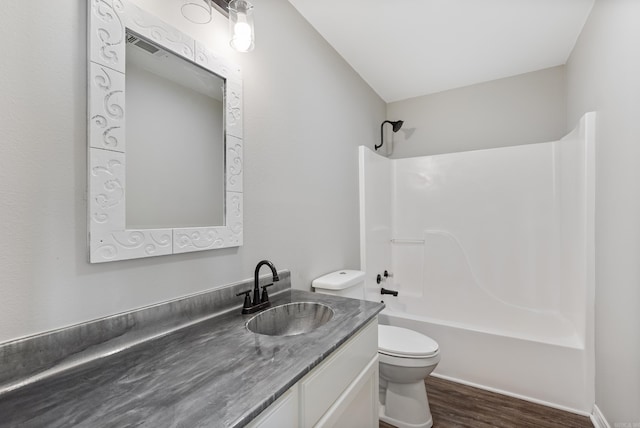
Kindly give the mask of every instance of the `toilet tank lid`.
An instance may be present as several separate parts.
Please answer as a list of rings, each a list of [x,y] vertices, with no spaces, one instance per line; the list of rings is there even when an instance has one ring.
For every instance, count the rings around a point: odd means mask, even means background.
[[[333,272],[320,277],[312,281],[312,286],[316,288],[334,290],[341,290],[352,286],[364,280],[365,274],[363,271],[353,270],[341,270],[339,271]]]

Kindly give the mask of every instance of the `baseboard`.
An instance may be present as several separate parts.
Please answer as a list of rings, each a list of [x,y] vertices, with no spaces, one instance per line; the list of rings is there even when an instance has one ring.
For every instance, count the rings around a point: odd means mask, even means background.
[[[591,418],[593,421],[593,416],[587,411],[580,410],[534,398],[499,389],[480,384],[478,384],[448,376],[435,373],[431,373],[431,376],[457,383],[500,394],[549,407],[579,415]],[[607,425],[603,425],[602,428],[611,428]]]
[[[597,405],[594,404],[592,413],[590,416],[591,421],[594,426],[594,428],[611,428],[609,424]]]

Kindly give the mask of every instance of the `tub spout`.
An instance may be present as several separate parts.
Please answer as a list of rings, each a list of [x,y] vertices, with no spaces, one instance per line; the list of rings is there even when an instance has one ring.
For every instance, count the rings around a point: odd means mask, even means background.
[[[387,294],[395,296],[398,296],[398,291],[382,288],[381,289],[381,294],[383,295]]]

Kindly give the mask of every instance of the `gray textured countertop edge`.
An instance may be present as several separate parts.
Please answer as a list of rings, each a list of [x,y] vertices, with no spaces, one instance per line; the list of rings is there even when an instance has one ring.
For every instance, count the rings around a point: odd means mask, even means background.
[[[211,397],[186,396],[193,399],[198,411],[212,413],[188,419],[167,420],[165,426],[187,423],[191,426],[209,426],[221,421],[222,426],[239,427],[246,425],[370,321],[384,308],[383,304],[320,294],[285,288],[272,295],[272,306],[297,301],[318,301],[329,305],[337,312],[333,319],[319,329],[304,335],[288,337],[273,337],[256,335],[246,330],[245,323],[251,316],[239,315],[239,306],[219,312],[213,316],[145,342],[110,356],[103,356],[82,365],[0,395],[0,413],[12,412],[12,420],[18,424],[33,422],[29,415],[19,413],[46,409],[46,413],[38,416],[39,423],[50,419],[60,424],[81,426],[90,421],[81,418],[95,415],[75,415],[64,402],[79,400],[91,405],[91,398],[85,394],[94,392],[79,384],[80,380],[91,379],[111,399],[124,391],[118,383],[131,377],[131,371],[141,371],[153,385],[158,372],[164,371],[162,357],[171,360],[174,365],[196,366],[188,375],[206,379],[204,391],[215,391],[225,398],[223,405]],[[206,353],[216,353],[236,361],[229,368]],[[249,384],[230,392],[229,379],[244,379]],[[181,379],[179,370],[166,376],[176,384],[187,386],[189,381]],[[179,346],[186,341],[195,350],[203,354],[196,357]],[[104,420],[92,420],[107,426],[114,426],[123,422],[111,421],[106,411]],[[238,352],[226,355],[231,349],[221,350],[216,341],[217,334],[223,347],[238,347]],[[73,416],[74,423],[57,419],[60,414]],[[239,283],[230,290],[234,292],[247,284]],[[62,391],[50,391],[51,385],[58,386]],[[181,351],[183,361],[173,361]],[[267,374],[267,379],[256,379],[261,374]],[[216,378],[216,369],[225,381]],[[218,383],[224,388],[221,392],[216,389]],[[215,369],[207,364],[223,365]],[[136,420],[144,426],[147,420]],[[171,399],[175,396],[169,395],[162,398]],[[125,392],[121,400],[128,399]],[[207,401],[197,406],[199,400]],[[158,388],[167,386],[161,383]]]

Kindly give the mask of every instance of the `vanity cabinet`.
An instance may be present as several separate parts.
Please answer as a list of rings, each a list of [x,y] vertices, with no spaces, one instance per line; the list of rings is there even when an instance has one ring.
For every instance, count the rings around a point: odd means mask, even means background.
[[[253,428],[314,427],[340,427],[361,428],[378,426],[378,392],[377,319],[374,319],[298,382],[248,425]]]

